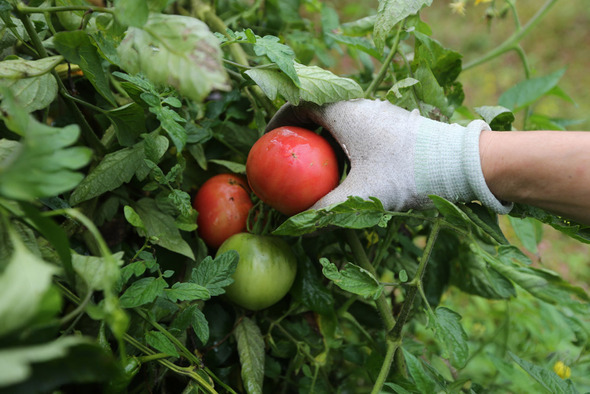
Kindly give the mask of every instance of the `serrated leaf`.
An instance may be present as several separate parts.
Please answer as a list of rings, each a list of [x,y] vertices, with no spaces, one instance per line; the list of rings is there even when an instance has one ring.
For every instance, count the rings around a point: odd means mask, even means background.
[[[78,31],[64,32],[56,33],[53,37],[53,42],[57,50],[71,63],[78,64],[87,78],[101,96],[107,100],[111,105],[115,106],[116,102],[114,96],[111,91],[107,73],[103,67],[102,63],[102,58],[86,32],[79,30]]]
[[[139,230],[140,234],[146,237],[156,237],[156,244],[169,250],[187,257],[194,260],[194,255],[192,249],[182,237],[173,217],[163,212],[159,209],[155,200],[147,198],[143,198],[134,204],[133,207],[140,217],[145,226],[145,231]]]
[[[172,302],[183,301],[208,300],[211,296],[208,290],[204,287],[194,283],[185,283],[177,282],[171,288],[166,290],[165,292],[167,296]]]
[[[161,106],[158,99],[158,102],[156,106],[151,106],[149,109],[150,112],[154,113],[161,124],[163,129],[167,132],[172,141],[175,145],[178,151],[182,151],[187,141],[187,133],[183,125],[179,124],[186,121],[173,110],[165,106]]]
[[[515,112],[532,103],[549,92],[558,85],[557,84],[565,72],[565,67],[546,76],[528,79],[521,82],[512,87],[502,94],[498,100],[498,104]]]
[[[212,296],[217,296],[225,293],[224,288],[233,283],[232,276],[238,264],[239,256],[236,251],[231,250],[218,256],[214,259],[208,256],[192,271],[190,281],[206,288]]]
[[[511,358],[533,378],[547,390],[551,393],[576,394],[578,392],[570,379],[565,380],[561,379],[556,373],[535,365],[528,361],[522,359],[513,353],[512,352],[508,352]]]
[[[422,62],[430,69],[441,87],[449,87],[458,77],[462,70],[462,55],[455,51],[443,47],[439,42],[424,34],[414,30],[413,33],[417,41],[414,58],[418,64]]]
[[[57,273],[57,268],[45,262],[30,252],[12,230],[9,234],[12,245],[12,254],[4,269],[0,274],[0,336],[7,334],[23,326],[34,317],[38,310],[44,296],[51,285],[53,275]]]
[[[296,105],[301,101],[309,101],[320,105],[322,104],[362,97],[363,93],[362,89],[358,83],[351,79],[337,76],[331,72],[316,66],[305,66],[295,62],[295,68],[302,86],[298,89],[296,85],[285,75],[278,70],[266,69],[254,69],[244,72],[256,82],[270,99],[274,100],[279,94],[288,101]]]
[[[235,329],[234,334],[236,338],[241,367],[242,367],[241,374],[246,392],[250,394],[257,394],[262,393],[262,388],[264,376],[265,353],[264,340],[258,326],[249,317],[244,317]]]
[[[411,376],[415,383],[419,393],[432,393],[437,392],[437,383],[424,368],[421,361],[407,350],[402,347],[405,361]]]
[[[340,271],[335,265],[325,258],[321,258],[320,262],[323,267],[322,272],[326,277],[332,281],[339,287],[344,290],[367,298],[376,299],[380,296],[383,291],[383,287],[370,272],[354,264],[350,263],[345,264]]]
[[[485,250],[478,244],[473,243],[470,247],[466,245],[461,245],[456,257],[451,263],[451,283],[466,293],[478,295],[490,299],[508,299],[516,296],[516,292],[511,282],[503,275],[488,264],[489,252]]]
[[[393,103],[395,100],[391,95],[395,96],[395,98],[402,98],[402,94],[400,93],[400,89],[409,88],[421,82],[416,79],[408,77],[396,82],[390,89],[387,94],[388,100]]]
[[[349,78],[340,77],[329,71],[316,66],[305,66],[295,62],[295,68],[300,79],[301,85],[300,96],[301,100],[313,102],[319,105],[339,101],[363,97],[363,90],[357,82]]]
[[[387,37],[392,33],[393,29],[397,23],[409,16],[415,14],[425,6],[429,6],[432,4],[432,0],[380,0],[376,19],[374,22],[374,27],[373,34],[375,43],[379,51],[383,51]]]
[[[118,49],[122,67],[131,74],[144,73],[153,83],[173,86],[183,95],[193,100],[200,102],[213,90],[229,90],[228,78],[222,63],[222,53],[219,47],[219,41],[209,30],[206,24],[194,18],[176,15],[152,14],[142,29],[134,27],[129,28],[125,38]]]
[[[520,219],[509,216],[508,218],[511,226],[519,240],[521,241],[523,246],[529,251],[536,255],[538,250],[537,246],[542,239],[543,229],[541,222],[533,218],[528,218]]]
[[[443,347],[446,357],[450,358],[452,365],[457,368],[462,368],[465,364],[469,356],[468,337],[460,322],[461,316],[455,312],[445,307],[438,307],[433,314],[429,313],[430,320],[429,324],[432,323],[439,344]]]
[[[332,206],[317,210],[308,210],[292,216],[280,225],[272,234],[283,235],[298,236],[314,232],[320,229],[332,226],[346,228],[359,229],[372,227],[377,225],[381,226],[385,226],[387,222],[392,216],[392,214],[384,210],[380,201],[376,199],[366,200],[356,197],[351,197],[346,201]]]
[[[499,249],[497,258],[488,258],[487,262],[497,271],[517,284],[525,290],[540,299],[551,304],[562,304],[567,305],[573,308],[583,307],[580,303],[572,299],[573,296],[585,302],[590,301],[588,294],[580,287],[575,286],[561,278],[558,274],[547,269],[540,269],[528,266],[524,266],[521,264],[530,264],[530,259],[516,247],[512,245],[502,245]]]
[[[197,305],[193,304],[182,310],[172,324],[172,328],[181,330],[185,330],[190,327],[191,327],[203,345],[209,341],[209,324],[204,314]]]
[[[454,204],[443,198],[439,196],[433,195],[428,196],[433,202],[434,205],[445,218],[448,222],[462,227],[471,226],[472,222],[465,212],[460,209]]]
[[[89,162],[91,155],[90,149],[83,147],[68,147],[76,141],[80,133],[77,125],[72,125],[60,128],[51,127],[38,122],[32,117],[14,100],[10,91],[5,88],[0,87],[0,92],[4,97],[3,103],[4,109],[0,115],[7,128],[24,138],[21,144],[12,144],[13,151],[0,162],[0,193],[8,197],[17,199],[28,200],[40,197],[51,197],[72,189],[82,180],[83,174],[71,170],[81,168]]]
[[[265,55],[273,62],[292,80],[296,87],[300,87],[300,82],[294,64],[295,54],[289,46],[279,43],[280,39],[277,37],[268,35],[261,38],[257,38],[253,48],[256,55],[261,56]]]
[[[164,333],[157,331],[148,331],[145,337],[147,344],[153,347],[158,351],[174,357],[180,357],[174,345],[170,340]]]
[[[120,304],[122,308],[134,308],[154,301],[164,290],[168,286],[164,278],[146,277],[133,282],[131,286],[120,296]]]

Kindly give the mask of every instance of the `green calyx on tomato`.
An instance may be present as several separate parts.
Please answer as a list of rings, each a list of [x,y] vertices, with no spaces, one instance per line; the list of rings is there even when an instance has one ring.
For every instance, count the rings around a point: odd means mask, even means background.
[[[313,132],[303,128],[291,126],[283,126],[275,129],[263,135],[252,147],[247,158],[246,169],[249,184],[255,194],[263,201],[280,212],[289,216],[304,211],[337,186],[339,179],[339,167],[337,157],[332,147],[324,138]]]
[[[257,235],[248,233],[241,233],[232,236],[223,243],[217,251],[217,256],[229,250],[236,250],[239,255],[238,265],[233,276],[234,282],[225,289],[227,298],[236,304],[250,310],[257,311],[268,307],[279,301],[288,293],[296,276],[297,266],[296,259],[288,244],[278,237]]]
[[[198,211],[197,224],[197,232],[207,245],[213,248],[217,248],[230,236],[246,230],[249,212],[253,205],[250,196],[250,190],[246,181],[242,176],[231,174],[219,174],[208,179],[198,191],[193,202],[193,207]]]

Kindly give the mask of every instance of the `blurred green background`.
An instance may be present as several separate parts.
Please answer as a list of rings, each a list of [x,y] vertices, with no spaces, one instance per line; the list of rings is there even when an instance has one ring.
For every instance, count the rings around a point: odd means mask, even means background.
[[[531,77],[543,76],[565,67],[566,71],[559,85],[573,100],[575,105],[555,96],[543,98],[534,109],[538,112],[556,118],[566,118],[580,121],[580,123],[569,126],[569,130],[590,130],[590,75],[588,71],[590,61],[590,3],[582,1],[562,1],[557,1],[538,25],[521,41],[521,45],[527,55],[532,71]],[[506,1],[496,1],[475,5],[474,1],[467,1],[464,15],[454,14],[449,6],[450,1],[434,1],[432,6],[423,10],[422,17],[432,28],[434,37],[446,46],[463,54],[465,64],[495,48],[515,31],[515,21],[509,12],[503,17],[495,17],[490,20],[486,17],[489,8],[500,12]],[[491,61],[464,72],[459,79],[464,85],[466,96],[465,105],[471,108],[476,106],[496,104],[499,96],[508,89],[525,78],[521,60],[515,52],[509,52]],[[545,2],[541,0],[514,0],[523,27]],[[523,125],[518,121],[513,125],[517,128]]]

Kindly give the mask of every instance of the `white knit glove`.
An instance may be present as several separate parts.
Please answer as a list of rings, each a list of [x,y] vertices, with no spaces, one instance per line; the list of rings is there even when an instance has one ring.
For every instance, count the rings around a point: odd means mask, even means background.
[[[362,198],[377,197],[388,210],[400,211],[431,208],[432,202],[427,195],[437,195],[453,202],[469,202],[476,200],[498,213],[509,213],[513,204],[498,201],[487,186],[482,173],[479,152],[479,135],[484,130],[490,130],[489,126],[481,120],[472,121],[467,127],[439,122],[420,116],[418,109],[410,112],[384,101],[358,99],[319,106],[308,102],[297,106],[286,104],[276,113],[267,126],[268,131],[280,126],[299,126],[313,129],[317,126],[321,126],[331,132],[350,159],[351,169],[345,180],[335,189],[318,201],[312,208],[317,209],[344,201],[350,196],[358,196]]]

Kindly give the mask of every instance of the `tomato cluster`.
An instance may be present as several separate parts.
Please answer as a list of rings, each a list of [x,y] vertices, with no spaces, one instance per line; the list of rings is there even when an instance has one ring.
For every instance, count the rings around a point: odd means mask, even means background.
[[[289,290],[295,278],[297,266],[295,258],[287,243],[276,237],[246,233],[248,218],[253,207],[250,195],[250,186],[257,197],[271,207],[286,215],[292,215],[307,209],[336,186],[339,178],[337,157],[328,142],[314,132],[298,127],[279,127],[262,136],[251,149],[246,162],[247,182],[244,177],[233,174],[221,174],[213,176],[204,183],[196,194],[193,205],[199,214],[197,221],[199,235],[210,248],[218,249],[217,255],[229,250],[236,250],[239,255],[238,265],[233,277],[234,283],[226,288],[227,297],[236,304],[251,310],[265,309],[282,299]]]

